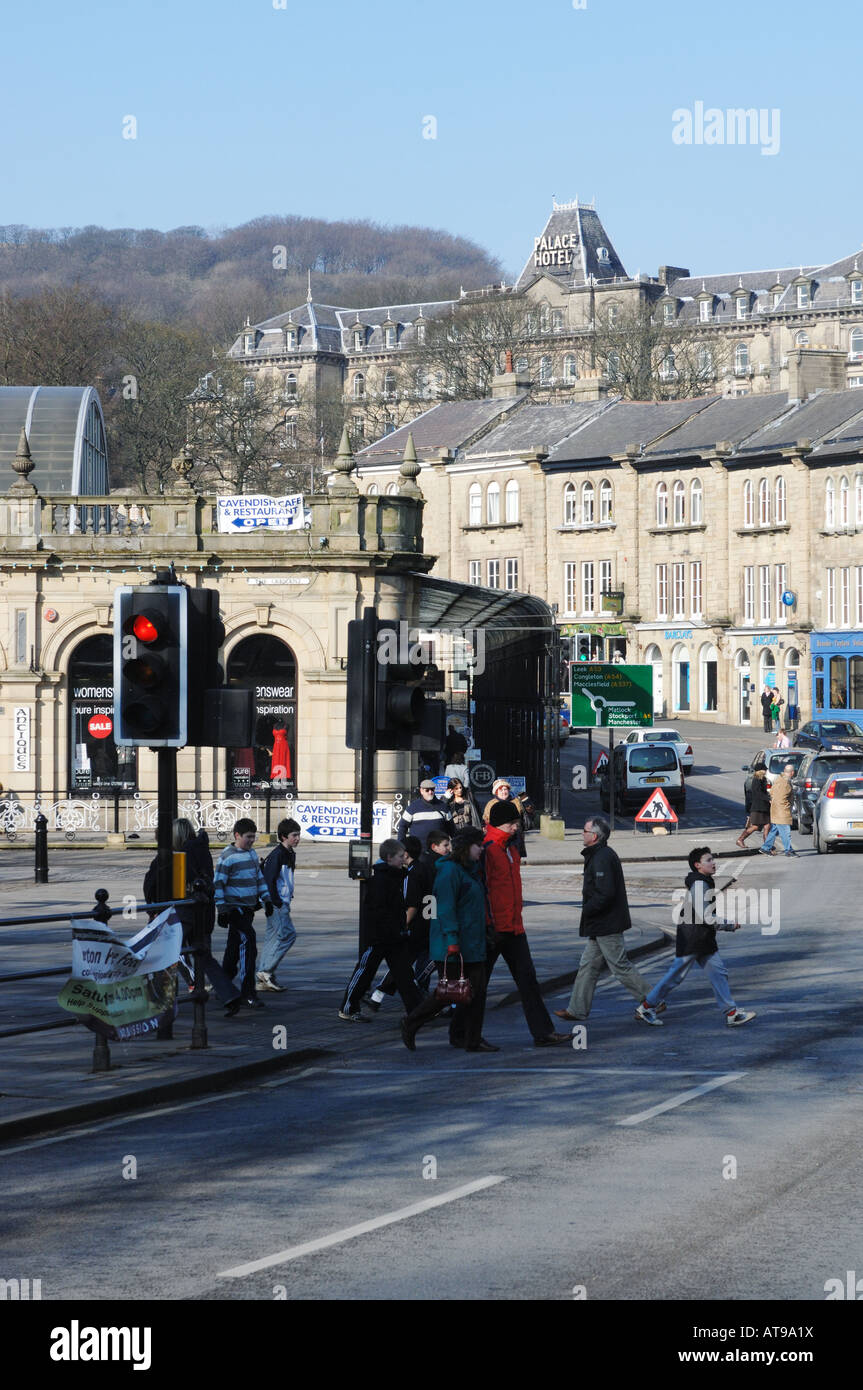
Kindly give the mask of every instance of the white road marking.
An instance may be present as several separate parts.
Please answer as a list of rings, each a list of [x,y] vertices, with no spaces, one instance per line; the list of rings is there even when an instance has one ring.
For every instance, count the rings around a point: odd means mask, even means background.
[[[323,1072],[325,1069],[321,1067],[310,1067],[301,1071],[279,1079],[272,1081],[261,1083],[259,1089],[267,1089],[279,1087],[304,1078],[316,1073]]]
[[[577,1064],[570,1069],[560,1067],[496,1066],[475,1069],[471,1067],[452,1067],[446,1068],[434,1067],[434,1075],[453,1075],[484,1076],[503,1074],[548,1074],[562,1076],[571,1076],[576,1073],[588,1073],[600,1075],[621,1075],[633,1077],[646,1076],[686,1076],[701,1075],[726,1077],[726,1073],[720,1073],[713,1069],[701,1068],[600,1067]],[[396,1073],[389,1069],[341,1067],[329,1067],[328,1073],[356,1076],[376,1076],[383,1075],[396,1079],[413,1076],[411,1072],[404,1071]]]
[[[409,1206],[317,1239],[294,1246],[272,1255],[217,1273],[217,1278],[237,1278],[256,1273],[267,1268],[289,1262],[315,1252],[325,1249],[460,1199],[503,1182],[504,1176],[487,1176],[440,1195],[422,1200]]]
[[[743,1077],[746,1072],[726,1074],[680,1094],[649,1109],[629,1116],[617,1122],[618,1126],[633,1126],[664,1112],[670,1110],[719,1087],[730,1083]]]

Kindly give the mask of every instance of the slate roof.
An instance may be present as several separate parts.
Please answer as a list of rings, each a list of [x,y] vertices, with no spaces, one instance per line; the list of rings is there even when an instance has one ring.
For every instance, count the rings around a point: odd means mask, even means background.
[[[535,252],[531,252],[515,285],[516,292],[522,290],[542,276],[548,276],[569,287],[587,284],[590,277],[600,281],[629,278],[596,211],[592,208],[583,207],[577,203],[555,206],[541,235],[552,245],[556,236],[577,237],[571,263],[563,265],[536,266],[534,259]],[[598,252],[603,246],[609,254],[606,260],[600,260]]]
[[[857,252],[828,265],[803,269],[803,273],[811,276],[813,281],[810,292],[810,307],[815,310],[834,308],[852,307],[850,284],[846,277],[854,270],[863,271],[863,252]],[[796,293],[790,284],[774,312],[789,310],[797,311]],[[863,319],[863,306],[852,306],[859,309]],[[801,272],[799,267],[795,273],[798,277]]]
[[[415,419],[363,449],[356,455],[357,465],[361,467],[373,464],[391,465],[402,460],[408,435],[412,433],[418,457],[430,457],[442,448],[457,452],[472,442],[498,418],[509,410],[518,409],[527,398],[526,392],[513,397],[497,400],[488,399],[439,403]]]
[[[423,318],[429,319],[450,311],[458,301],[447,300],[407,304],[354,308],[321,304],[312,301],[243,329],[229,349],[228,357],[264,358],[284,350],[284,330],[289,325],[297,326],[299,334],[298,351],[315,350],[347,355],[353,351],[353,330],[358,324],[366,327],[365,353],[384,350],[384,325],[390,321],[399,327],[399,342],[412,346],[416,345],[416,323]],[[244,335],[253,331],[259,337],[254,353],[244,352]]]
[[[484,435],[464,454],[467,459],[477,459],[529,450],[550,450],[575,430],[611,407],[612,402],[605,400],[587,403],[556,405],[526,405],[513,416]]]
[[[735,446],[789,409],[787,391],[743,397],[714,399],[703,411],[690,417],[666,438],[648,447],[645,452],[654,457],[672,457],[708,449],[721,441],[729,441]]]
[[[863,394],[854,389],[832,392],[821,392],[811,397],[791,411],[768,423],[745,441],[739,452],[744,455],[790,448],[802,439],[807,438],[814,442],[831,438],[854,417],[863,413]]]
[[[596,459],[606,459],[623,452],[631,444],[641,444],[646,447],[686,420],[703,412],[716,397],[706,397],[693,400],[666,402],[637,402],[619,401],[592,421],[577,430],[550,451],[548,463],[557,465]]]

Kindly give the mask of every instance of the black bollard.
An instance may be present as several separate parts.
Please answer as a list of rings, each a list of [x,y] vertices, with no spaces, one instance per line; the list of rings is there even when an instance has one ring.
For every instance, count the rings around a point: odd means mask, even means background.
[[[94,1040],[92,1072],[96,1073],[111,1070],[110,1052],[107,1038],[97,1033]],[[107,907],[108,891],[104,889],[100,889],[95,892],[97,903],[91,914],[95,920],[107,925],[111,918],[111,910]]]
[[[35,883],[48,883],[47,836],[48,819],[41,811],[35,818],[35,862],[34,879]]]

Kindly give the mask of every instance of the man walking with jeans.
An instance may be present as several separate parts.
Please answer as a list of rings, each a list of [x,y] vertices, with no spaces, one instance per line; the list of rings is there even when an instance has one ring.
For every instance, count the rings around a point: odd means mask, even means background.
[[[276,971],[282,959],[295,942],[296,933],[291,916],[291,905],[294,891],[295,851],[301,835],[300,825],[294,819],[283,819],[277,827],[278,844],[265,859],[262,870],[275,910],[268,923],[266,939],[256,974],[259,989],[282,993],[285,987],[276,980]]]
[[[789,763],[784,766],[782,775],[773,780],[770,793],[770,805],[771,823],[769,832],[758,852],[764,854],[771,854],[778,834],[782,842],[786,857],[792,857],[797,854],[792,848],[790,831],[792,819],[792,780],[795,771],[794,764]]]
[[[641,1006],[637,1015],[642,1021],[661,1027],[661,1022],[645,1002],[650,985],[637,971],[627,956],[624,946],[623,933],[632,925],[621,864],[618,857],[608,844],[610,825],[604,818],[596,816],[586,822],[583,831],[584,847],[582,854],[585,861],[580,935],[589,938],[582,955],[567,1009],[555,1011],[558,1017],[571,1021],[584,1021],[589,1015],[598,978],[604,962],[615,978],[638,999]]]

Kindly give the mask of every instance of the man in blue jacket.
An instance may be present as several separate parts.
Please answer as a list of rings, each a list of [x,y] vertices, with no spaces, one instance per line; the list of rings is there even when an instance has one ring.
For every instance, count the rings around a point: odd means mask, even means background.
[[[266,938],[256,974],[259,989],[282,993],[285,987],[276,980],[277,966],[296,941],[296,933],[291,916],[296,860],[295,850],[300,838],[301,828],[294,819],[283,819],[277,827],[278,844],[267,857],[261,867],[275,910],[268,922]]]

